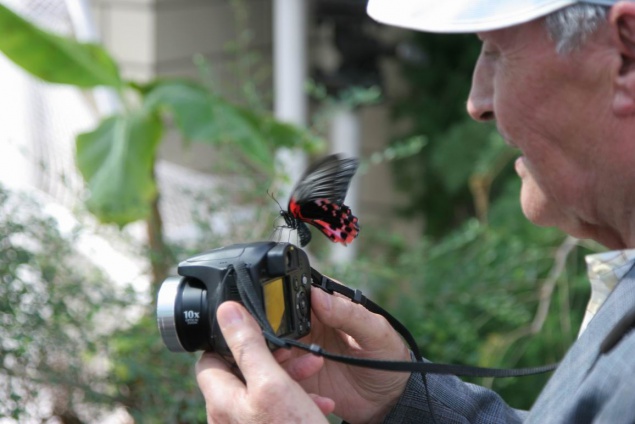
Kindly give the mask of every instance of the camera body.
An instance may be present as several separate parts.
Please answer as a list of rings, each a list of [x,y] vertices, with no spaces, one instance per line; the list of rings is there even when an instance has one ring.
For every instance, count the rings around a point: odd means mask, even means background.
[[[222,247],[192,257],[178,264],[178,276],[168,278],[162,283],[157,300],[157,322],[164,342],[169,350],[176,352],[204,350],[213,351],[225,356],[232,356],[215,319],[218,306],[224,301],[231,300],[242,303],[238,288],[239,281],[233,265],[241,260],[256,288],[255,292],[269,323],[278,337],[296,339],[307,335],[310,331],[310,304],[311,270],[306,253],[292,244],[264,241]]]

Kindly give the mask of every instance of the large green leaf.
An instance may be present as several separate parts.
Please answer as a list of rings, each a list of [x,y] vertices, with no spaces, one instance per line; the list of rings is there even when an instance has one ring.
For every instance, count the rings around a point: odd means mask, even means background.
[[[253,124],[242,116],[237,109],[213,95],[201,85],[183,81],[172,81],[159,85],[150,92],[146,98],[146,106],[151,109],[158,107],[164,107],[172,113],[178,126],[185,138],[192,140],[216,143],[235,143],[250,161],[259,168],[270,170],[273,162],[272,151],[266,140]]]
[[[77,164],[88,186],[90,193],[87,203],[89,208],[102,222],[115,223],[122,226],[133,221],[146,218],[149,212],[150,204],[156,195],[157,191],[153,173],[153,166],[162,131],[162,124],[157,114],[139,112],[128,115],[111,117],[103,121],[96,130],[77,136]]]
[[[213,102],[209,92],[203,87],[191,82],[180,80],[172,80],[153,85],[151,89],[145,92],[145,105],[148,110],[155,110],[161,108],[167,108],[173,115],[176,122],[184,137],[189,140],[213,140],[217,135],[214,120],[214,111]]]
[[[0,26],[2,33],[0,40],[0,50],[11,60],[28,72],[48,82],[70,84],[82,87],[92,87],[102,85],[117,87],[121,85],[121,81],[117,66],[113,60],[103,48],[97,44],[81,43],[42,30],[21,17],[6,7],[0,4]]]
[[[282,123],[267,115],[262,115],[234,105],[209,92],[204,86],[192,82],[179,80],[171,80],[155,85],[148,93],[145,99],[145,105],[150,111],[163,108],[172,113],[179,129],[186,139],[214,143],[233,143],[253,165],[260,169],[271,171],[273,164],[273,152],[279,147],[296,147],[314,150],[318,143],[308,132],[292,125]]]
[[[324,140],[314,135],[309,131],[292,124],[282,122],[269,115],[260,115],[248,109],[238,107],[234,107],[238,113],[247,121],[251,123],[275,148],[285,147],[290,148],[300,148],[310,153],[315,153],[324,147]]]

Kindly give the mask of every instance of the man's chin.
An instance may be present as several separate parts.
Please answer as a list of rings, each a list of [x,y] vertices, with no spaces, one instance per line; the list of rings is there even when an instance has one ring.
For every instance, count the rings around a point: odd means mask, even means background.
[[[547,197],[531,177],[522,179],[522,185],[520,195],[520,202],[523,213],[529,221],[536,225],[545,227],[557,225],[557,213],[553,210],[555,209]]]
[[[580,239],[591,239],[611,249],[622,249],[628,247],[622,239],[620,234],[612,231],[608,228],[591,224],[580,219],[572,215],[568,216],[560,211],[553,203],[548,202],[545,196],[521,190],[521,207],[526,218],[536,226],[545,227],[554,227],[573,237]]]

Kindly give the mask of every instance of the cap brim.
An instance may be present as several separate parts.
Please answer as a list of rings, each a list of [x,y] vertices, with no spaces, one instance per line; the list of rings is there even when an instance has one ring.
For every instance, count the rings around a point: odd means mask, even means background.
[[[370,17],[379,22],[386,24],[420,31],[444,33],[465,33],[495,30],[531,21],[577,2],[576,0],[515,0],[504,2],[493,0],[369,0],[367,7],[367,12]]]

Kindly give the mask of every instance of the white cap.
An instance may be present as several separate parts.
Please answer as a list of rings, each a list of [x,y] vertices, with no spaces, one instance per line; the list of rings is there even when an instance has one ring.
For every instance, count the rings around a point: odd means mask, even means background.
[[[587,3],[611,6],[619,0],[368,0],[367,12],[371,17],[379,22],[400,27],[429,32],[453,33],[474,32],[493,30],[511,26],[533,20],[570,5],[578,3]]]

